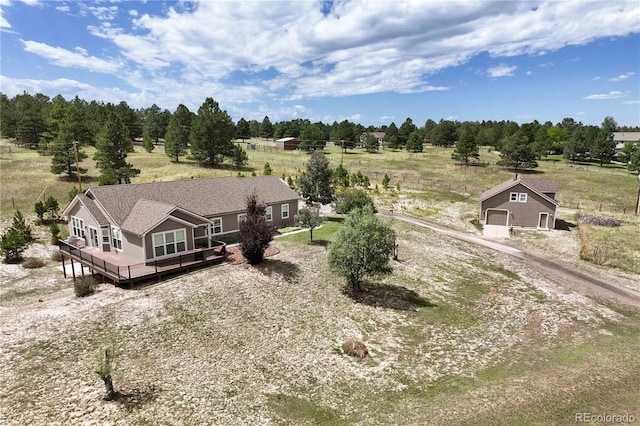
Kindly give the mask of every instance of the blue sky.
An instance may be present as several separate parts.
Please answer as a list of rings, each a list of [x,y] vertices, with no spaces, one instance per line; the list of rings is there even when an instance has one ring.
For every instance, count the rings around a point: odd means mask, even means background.
[[[567,117],[598,126],[606,116],[613,116],[620,125],[640,126],[640,1],[373,1],[206,1],[202,2],[126,1],[83,2],[26,0],[22,1],[0,0],[0,90],[11,97],[24,91],[118,103],[124,99],[132,108],[145,108],[154,103],[173,112],[180,102],[195,112],[206,97],[213,97],[235,119],[262,119],[267,114],[272,122],[302,118],[329,123],[346,119],[366,125],[401,124],[408,116],[419,126],[427,119],[545,121],[556,123]]]

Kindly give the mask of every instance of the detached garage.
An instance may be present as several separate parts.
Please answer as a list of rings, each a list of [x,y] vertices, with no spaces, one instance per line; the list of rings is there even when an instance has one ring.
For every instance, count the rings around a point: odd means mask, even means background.
[[[555,229],[556,210],[559,204],[555,198],[559,187],[557,179],[524,179],[515,174],[515,177],[483,192],[480,197],[480,222],[485,225],[494,226],[540,229]]]

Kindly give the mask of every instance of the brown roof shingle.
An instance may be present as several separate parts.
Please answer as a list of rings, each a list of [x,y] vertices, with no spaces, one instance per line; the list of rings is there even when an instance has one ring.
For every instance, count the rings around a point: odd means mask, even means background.
[[[88,190],[119,226],[123,225],[140,199],[178,207],[201,216],[210,217],[223,214],[243,211],[246,207],[246,198],[255,191],[259,200],[268,203],[276,203],[290,201],[299,199],[299,195],[276,176],[259,176],[242,178],[228,177],[193,179],[147,183],[118,185],[94,187]],[[134,227],[138,229],[140,225],[136,216]]]

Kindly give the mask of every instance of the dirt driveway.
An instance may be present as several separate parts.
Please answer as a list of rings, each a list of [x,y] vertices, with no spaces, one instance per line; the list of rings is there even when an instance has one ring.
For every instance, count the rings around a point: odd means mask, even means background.
[[[403,215],[393,214],[393,218],[441,233],[451,237],[509,255],[523,261],[528,265],[540,271],[549,278],[555,281],[561,286],[571,290],[587,294],[593,297],[602,298],[620,304],[640,308],[640,293],[636,292],[621,285],[612,277],[605,280],[551,260],[531,252],[519,249],[498,241],[485,239],[480,237]],[[381,211],[381,214],[389,216],[389,211]]]

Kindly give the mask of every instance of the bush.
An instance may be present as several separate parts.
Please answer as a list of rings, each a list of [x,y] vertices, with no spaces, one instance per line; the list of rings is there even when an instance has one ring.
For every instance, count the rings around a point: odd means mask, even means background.
[[[93,294],[98,286],[98,282],[92,277],[84,276],[86,277],[78,277],[74,282],[74,292],[77,297],[84,297]]]
[[[363,190],[355,188],[348,188],[343,190],[337,195],[335,203],[335,211],[339,214],[346,214],[356,209],[362,209],[366,206],[370,206],[375,214],[376,211],[373,199],[368,193]]]
[[[240,249],[243,255],[251,265],[258,265],[262,260],[266,249],[272,240],[275,229],[272,224],[266,221],[265,217],[266,205],[258,202],[256,193],[247,197],[245,215],[246,213],[246,220],[240,224],[237,237],[240,245]]]
[[[29,269],[34,269],[39,268],[45,266],[47,262],[39,258],[32,257],[28,257],[23,260],[22,265],[24,268]]]
[[[50,226],[51,240],[51,244],[56,244],[59,238],[60,232],[61,231],[59,226],[55,223]]]
[[[62,255],[60,251],[59,250],[55,250],[51,255],[51,259],[52,261],[61,262],[62,260]]]

